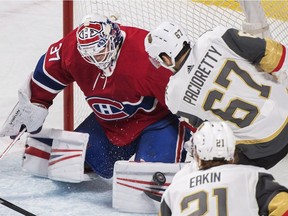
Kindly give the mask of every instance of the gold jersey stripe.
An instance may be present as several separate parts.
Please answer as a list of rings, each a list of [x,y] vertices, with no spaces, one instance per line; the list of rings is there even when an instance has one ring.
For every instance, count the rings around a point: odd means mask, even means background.
[[[236,141],[236,145],[239,144],[257,144],[266,142],[270,141],[276,137],[282,132],[285,127],[288,127],[288,118],[287,116],[286,120],[277,131],[270,136],[262,139],[250,140],[240,140]]]
[[[277,216],[281,216],[288,211],[288,193],[286,192],[280,192],[271,200],[268,206],[269,214],[270,215]]]
[[[271,72],[277,67],[281,60],[284,53],[283,47],[282,44],[279,43],[270,39],[266,38],[266,46],[265,55],[260,62],[260,66],[263,70],[267,72]]]

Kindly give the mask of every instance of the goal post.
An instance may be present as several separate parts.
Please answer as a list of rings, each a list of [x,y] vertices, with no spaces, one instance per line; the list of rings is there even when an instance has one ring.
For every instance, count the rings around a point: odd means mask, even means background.
[[[216,26],[220,25],[242,29],[242,24],[245,19],[245,14],[238,1],[232,0],[75,0],[73,3],[73,12],[74,28],[78,26],[85,15],[92,13],[96,13],[107,16],[114,16],[118,17],[117,22],[123,25],[127,25],[142,28],[148,30],[152,29],[163,21],[172,21],[182,25],[186,30],[192,42],[194,42],[206,31]],[[261,0],[261,5],[264,10],[272,37],[276,40],[288,45],[288,1],[273,1]],[[74,109],[72,105],[64,106],[64,125],[73,124],[70,129],[78,126],[92,111],[86,102],[82,92],[78,88],[75,83],[72,91],[69,93],[72,98],[68,103],[74,102]]]
[[[75,84],[71,84],[64,89],[63,98],[63,126],[65,130],[72,131],[74,128],[74,98],[73,91],[74,93],[73,85]],[[63,37],[73,30],[73,14],[74,16],[73,9],[73,0],[63,0]]]

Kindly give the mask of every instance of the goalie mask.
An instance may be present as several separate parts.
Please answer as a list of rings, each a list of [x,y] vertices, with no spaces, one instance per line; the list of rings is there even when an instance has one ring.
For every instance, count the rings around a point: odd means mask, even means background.
[[[190,48],[190,43],[188,38],[185,32],[181,27],[169,22],[164,22],[159,25],[156,29],[152,30],[146,37],[144,41],[145,49],[149,55],[150,59],[154,66],[159,67],[159,64],[168,69],[174,72],[176,72],[174,68],[177,58],[179,58],[183,52],[184,48]],[[168,56],[171,61],[170,65],[165,64],[163,60],[163,56]]]
[[[123,40],[122,34],[118,24],[111,21],[106,17],[98,15],[89,15],[84,18],[82,24],[78,27],[76,35],[77,39],[77,48],[81,55],[88,63],[93,64],[100,69],[103,70],[105,76],[110,76],[113,72],[109,73],[106,69],[114,64],[116,60],[117,54]]]
[[[193,136],[192,143],[193,151],[197,153],[199,158],[206,161],[211,160],[224,160],[228,161],[234,159],[235,143],[235,138],[231,129],[225,122],[212,122],[206,121],[200,126]]]

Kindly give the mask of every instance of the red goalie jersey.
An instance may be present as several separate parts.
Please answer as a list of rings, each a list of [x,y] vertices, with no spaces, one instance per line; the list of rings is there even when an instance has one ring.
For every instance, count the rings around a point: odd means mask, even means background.
[[[119,26],[123,34],[124,32],[124,39],[114,70],[113,75],[109,77],[103,76],[103,72],[92,64],[87,63],[82,57],[77,49],[76,29],[74,30],[64,38],[50,46],[46,54],[42,56],[37,65],[31,81],[31,90],[32,92],[31,101],[43,104],[47,107],[51,105],[55,96],[69,84],[75,81],[83,92],[88,103],[94,112],[98,122],[100,123],[109,139],[113,144],[121,146],[128,144],[136,138],[144,128],[168,115],[169,112],[165,104],[164,94],[171,72],[163,68],[156,70],[151,64],[145,51],[143,42],[147,32],[143,30],[130,27]]]

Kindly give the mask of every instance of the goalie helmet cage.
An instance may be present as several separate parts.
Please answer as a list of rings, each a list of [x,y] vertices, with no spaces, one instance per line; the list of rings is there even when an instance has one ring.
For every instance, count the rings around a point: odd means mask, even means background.
[[[245,14],[241,8],[238,1],[228,0],[152,0],[88,0],[64,1],[64,14],[64,30],[66,25],[70,26],[70,30],[78,26],[85,15],[92,13],[96,13],[110,17],[113,16],[117,17],[120,24],[143,28],[149,30],[155,27],[163,21],[172,21],[181,24],[186,30],[192,42],[195,42],[199,36],[209,29],[214,27],[220,25],[242,29],[242,23],[245,19]],[[264,10],[272,37],[274,39],[288,46],[288,1],[268,1],[262,0],[261,5]],[[92,111],[86,102],[82,92],[79,89],[76,84],[65,91],[64,96],[64,129],[71,130],[79,125]],[[72,10],[71,5],[73,5],[73,17],[70,17],[69,13],[65,15],[65,10]]]

